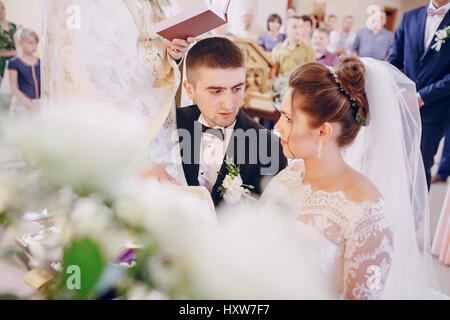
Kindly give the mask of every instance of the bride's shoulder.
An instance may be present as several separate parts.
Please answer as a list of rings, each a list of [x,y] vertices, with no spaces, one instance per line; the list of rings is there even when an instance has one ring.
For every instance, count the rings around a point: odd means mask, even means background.
[[[280,181],[285,183],[289,182],[291,183],[295,182],[295,184],[301,184],[303,181],[305,173],[305,165],[302,159],[296,159],[294,160],[289,160],[288,165],[288,166],[281,171],[276,175],[274,180],[280,182]]]
[[[305,172],[305,165],[303,160],[301,159],[296,159],[294,160],[289,160],[289,164],[288,165],[283,171],[286,173],[291,173],[289,174],[295,173],[300,175],[303,176]]]
[[[352,169],[352,173],[350,176],[349,186],[346,192],[346,195],[348,199],[356,203],[378,203],[383,197],[378,189],[369,178],[355,170]]]
[[[271,190],[272,191],[278,189],[286,188],[290,191],[295,190],[302,184],[304,178],[305,170],[305,165],[303,160],[290,160],[288,166],[281,171],[274,177],[270,181],[267,186],[265,191]]]

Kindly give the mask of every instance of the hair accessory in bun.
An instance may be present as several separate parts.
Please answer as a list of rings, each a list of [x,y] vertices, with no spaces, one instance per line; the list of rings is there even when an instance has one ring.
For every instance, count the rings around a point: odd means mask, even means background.
[[[351,107],[354,109],[356,114],[355,119],[358,124],[362,126],[366,126],[368,125],[368,121],[360,116],[358,110],[359,112],[359,107],[355,99],[344,89],[340,80],[333,66],[328,66],[328,68],[331,72],[337,85],[342,93],[347,96],[351,103]]]

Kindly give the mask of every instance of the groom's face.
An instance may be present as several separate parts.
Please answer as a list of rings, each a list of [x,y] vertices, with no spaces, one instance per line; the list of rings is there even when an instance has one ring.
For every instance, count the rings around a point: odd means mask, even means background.
[[[239,68],[232,68],[224,69],[204,67],[200,67],[194,72],[191,81],[185,81],[184,86],[189,97],[197,104],[205,119],[211,127],[217,126],[222,127],[227,127],[233,124],[243,100],[244,96],[244,92],[246,75],[246,71],[245,67]]]

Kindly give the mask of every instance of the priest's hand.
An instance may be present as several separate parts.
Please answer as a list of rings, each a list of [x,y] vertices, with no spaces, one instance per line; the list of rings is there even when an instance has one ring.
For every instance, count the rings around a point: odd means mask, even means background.
[[[179,39],[174,39],[170,41],[166,39],[164,41],[167,47],[168,54],[175,60],[178,60],[183,58],[188,50],[190,46],[195,40],[195,38],[190,37],[185,40]]]
[[[155,179],[162,183],[164,182],[168,182],[177,185],[181,186],[181,184],[174,178],[168,174],[164,167],[154,164],[152,164],[149,168],[145,170],[140,173],[140,177],[144,179],[151,178],[151,179]]]

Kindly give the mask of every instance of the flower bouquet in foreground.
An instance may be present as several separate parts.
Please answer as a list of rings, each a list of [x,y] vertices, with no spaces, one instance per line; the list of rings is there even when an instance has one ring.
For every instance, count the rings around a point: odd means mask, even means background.
[[[142,180],[133,173],[148,156],[147,125],[145,118],[110,108],[98,106],[71,106],[47,109],[41,117],[5,123],[0,134],[4,143],[18,147],[26,164],[25,169],[18,171],[0,170],[0,223],[5,233],[12,234],[16,240],[16,248],[4,256],[0,251],[0,260],[13,257],[23,260],[26,283],[35,289],[34,295],[17,298],[68,299],[291,299],[326,298],[320,280],[314,278],[307,249],[299,246],[300,236],[287,216],[277,214],[277,209],[259,210],[254,203],[244,202],[220,213],[221,220],[218,224],[201,218],[197,213],[196,202],[182,188],[172,185],[161,184],[153,180]],[[228,160],[229,176],[224,183],[224,198],[237,199],[248,192],[239,175],[239,168]],[[34,230],[25,232],[23,227],[27,223],[33,225]]]

